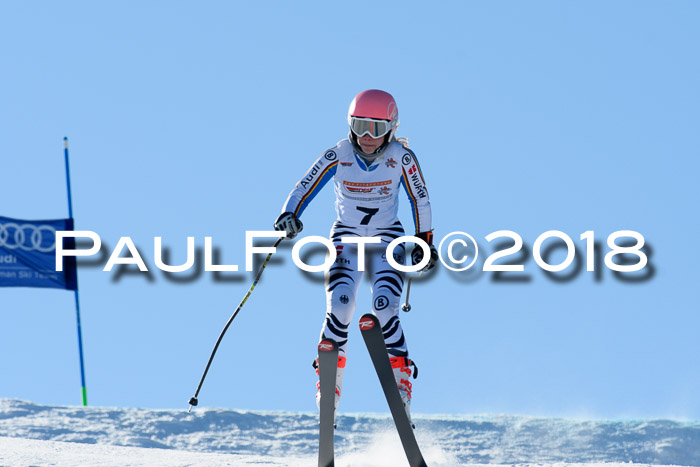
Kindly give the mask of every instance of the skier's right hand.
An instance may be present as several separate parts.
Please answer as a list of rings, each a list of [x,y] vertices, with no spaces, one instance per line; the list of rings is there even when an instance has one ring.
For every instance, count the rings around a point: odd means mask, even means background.
[[[301,221],[291,212],[286,212],[281,214],[275,222],[274,229],[278,231],[285,231],[288,239],[292,239],[296,237],[303,229],[303,225]]]
[[[438,253],[436,247],[432,244],[433,236],[432,231],[415,234],[416,236],[428,244],[430,249],[430,255],[428,263],[422,270],[422,272],[426,272],[434,268],[438,260]],[[424,254],[423,249],[418,245],[414,245],[411,256],[413,265],[419,264],[423,260]]]

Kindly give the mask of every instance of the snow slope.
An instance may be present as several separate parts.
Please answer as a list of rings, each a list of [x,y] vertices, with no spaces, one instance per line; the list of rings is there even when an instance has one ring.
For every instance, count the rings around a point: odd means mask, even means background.
[[[256,412],[201,408],[188,414],[186,410],[157,410],[44,406],[21,400],[0,399],[0,465],[169,465],[315,465],[317,443],[317,415],[310,413]],[[700,423],[658,420],[591,421],[509,416],[421,416],[415,417],[417,437],[430,466],[498,464],[615,465],[634,463],[648,465],[700,465]],[[336,434],[337,465],[368,466],[406,465],[400,443],[388,415],[356,414],[340,414]]]

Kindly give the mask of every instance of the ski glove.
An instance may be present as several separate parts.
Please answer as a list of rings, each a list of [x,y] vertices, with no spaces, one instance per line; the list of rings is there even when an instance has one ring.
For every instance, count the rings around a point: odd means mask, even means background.
[[[432,230],[427,232],[417,233],[415,236],[424,241],[430,246],[430,258],[428,264],[423,268],[422,272],[426,272],[434,268],[438,260],[438,253],[436,247],[432,244],[433,236]],[[414,245],[411,255],[413,265],[420,263],[423,259],[424,254],[423,249],[418,245]]]
[[[303,229],[303,225],[301,221],[291,212],[286,212],[281,214],[275,222],[274,229],[278,231],[285,231],[288,239],[292,239],[296,237]]]

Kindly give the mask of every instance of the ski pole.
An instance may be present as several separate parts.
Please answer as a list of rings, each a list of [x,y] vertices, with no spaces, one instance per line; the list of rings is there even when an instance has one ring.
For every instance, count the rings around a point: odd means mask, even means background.
[[[405,301],[401,308],[403,312],[409,312],[411,309],[411,304],[410,306],[409,301],[410,289],[411,283],[414,277],[420,278],[423,274],[424,273],[423,271],[418,274],[409,276],[408,280],[407,281],[406,292],[406,296]]]
[[[198,400],[197,398],[211,365],[215,355],[222,340],[229,327],[253,291],[273,253],[270,252],[262,264],[256,276],[252,285],[234,312],[230,317],[218,338],[209,359],[196,391],[193,397],[189,399],[189,405],[188,413],[191,412],[192,407],[198,405]],[[287,237],[281,237],[277,239],[272,248],[276,248],[282,240],[283,240]]]

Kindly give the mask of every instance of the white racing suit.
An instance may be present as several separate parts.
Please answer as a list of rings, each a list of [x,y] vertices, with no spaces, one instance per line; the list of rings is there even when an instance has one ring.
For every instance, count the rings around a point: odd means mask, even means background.
[[[321,155],[294,188],[285,203],[282,212],[292,212],[299,218],[309,203],[328,181],[333,179],[336,198],[335,205],[338,218],[329,233],[339,255],[325,275],[327,303],[326,318],[322,327],[321,338],[329,338],[338,342],[340,355],[344,361],[347,345],[348,330],[356,304],[356,296],[363,272],[358,268],[357,245],[341,243],[341,238],[357,236],[381,238],[381,244],[365,246],[365,269],[371,274],[372,312],[379,318],[390,357],[408,357],[408,350],[399,318],[399,310],[404,278],[404,274],[390,266],[385,257],[386,247],[393,239],[404,235],[404,230],[397,217],[399,192],[402,185],[411,204],[416,233],[431,231],[431,211],[427,189],[419,164],[413,152],[396,141],[390,143],[385,152],[369,165],[355,153],[351,142],[347,138]],[[403,244],[394,249],[394,259],[400,264],[405,264],[405,250]]]

